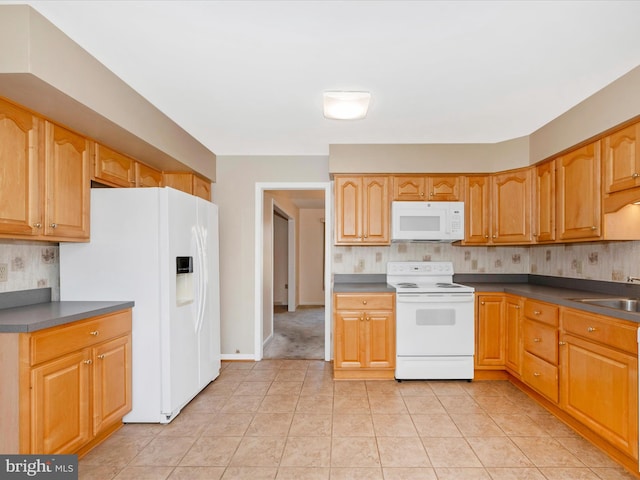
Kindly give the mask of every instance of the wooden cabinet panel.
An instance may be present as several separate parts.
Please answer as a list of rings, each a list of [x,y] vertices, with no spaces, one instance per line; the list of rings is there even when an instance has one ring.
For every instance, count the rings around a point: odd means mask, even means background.
[[[385,245],[390,243],[389,213],[390,205],[388,191],[388,176],[335,176],[335,222],[336,244],[357,245]]]
[[[99,345],[92,349],[93,373],[92,388],[93,420],[92,431],[94,436],[99,435],[103,430],[119,420],[130,411],[132,406],[131,387],[131,335],[125,335]]]
[[[634,188],[640,186],[640,123],[637,123],[604,137],[602,144],[602,159],[604,171],[604,189],[606,193],[612,193]]]
[[[555,217],[556,211],[555,202],[556,192],[555,161],[549,161],[535,167],[535,191],[534,220],[533,235],[536,242],[550,242],[555,240]]]
[[[538,322],[533,321],[529,319],[524,319],[523,341],[524,349],[534,355],[554,365],[558,365],[558,332],[557,328]]]
[[[192,193],[196,196],[204,199],[211,202],[211,182],[207,179],[194,175],[193,178],[193,182]]]
[[[555,403],[558,403],[558,367],[535,356],[526,350],[523,357],[522,376],[523,381]]]
[[[475,358],[476,368],[481,367],[505,367],[506,345],[506,325],[504,313],[504,295],[498,295],[485,294],[476,296],[476,347]]]
[[[531,230],[531,206],[532,200],[531,181],[531,168],[494,175],[492,179],[492,207],[491,242],[496,243],[530,243],[532,239]]]
[[[42,219],[41,206],[43,199],[41,198],[42,190],[40,182],[42,178],[41,165],[39,157],[42,121],[28,112],[24,111],[9,103],[0,100],[0,234],[37,235],[41,232]]]
[[[602,237],[601,226],[602,222],[601,211],[600,142],[598,141],[571,152],[556,159],[557,191],[557,233],[557,240],[592,240]]]
[[[106,147],[96,143],[95,145],[94,166],[94,170],[93,175],[95,180],[116,187],[131,187],[135,185],[134,174],[135,161],[128,157]]]
[[[146,165],[136,162],[135,167],[135,187],[159,187],[163,186],[162,177],[162,172],[154,169]]]
[[[46,197],[44,231],[45,235],[64,240],[89,240],[90,159],[92,146],[89,140],[61,127],[45,121],[46,133],[45,174],[46,182],[45,191]]]
[[[568,309],[564,309],[562,313],[562,326],[563,330],[574,335],[582,337],[586,340],[603,344],[632,354],[636,353],[638,348],[637,333],[638,325],[630,322],[618,321],[609,317],[605,317],[578,310]]]
[[[205,200],[211,201],[211,186],[210,181],[190,172],[163,172],[163,185],[206,199]]]
[[[31,453],[58,454],[75,452],[89,440],[89,383],[91,362],[88,350],[83,350],[52,361],[32,370],[31,377],[32,388],[31,393]]]
[[[521,373],[522,355],[522,300],[518,297],[514,297],[507,295],[505,298],[506,346],[505,367],[514,375],[519,377]]]
[[[342,293],[335,293],[334,298],[334,374],[335,378],[393,378],[395,365],[395,293],[366,294]]]
[[[489,241],[490,233],[490,177],[486,176],[468,176],[465,180],[465,244],[485,244]]]
[[[526,299],[524,303],[524,316],[533,320],[557,327],[559,323],[559,309],[557,305],[555,305],[531,299]]]
[[[563,342],[561,362],[562,374],[561,408],[624,452],[638,459],[638,364],[637,355],[631,355],[567,334],[562,337]]]
[[[393,189],[393,200],[398,201],[459,201],[462,199],[461,192],[462,192],[463,176],[449,175],[397,175],[392,177]]]

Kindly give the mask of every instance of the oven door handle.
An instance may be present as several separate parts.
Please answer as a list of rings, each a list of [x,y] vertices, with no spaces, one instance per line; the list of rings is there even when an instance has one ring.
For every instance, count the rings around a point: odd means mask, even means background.
[[[429,295],[419,294],[397,294],[397,303],[473,303],[474,299],[474,295],[446,294],[433,294]]]

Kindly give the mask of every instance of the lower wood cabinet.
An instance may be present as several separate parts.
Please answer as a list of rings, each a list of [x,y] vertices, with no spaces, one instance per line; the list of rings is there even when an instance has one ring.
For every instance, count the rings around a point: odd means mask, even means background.
[[[561,314],[562,329],[561,338],[561,391],[560,400],[562,409],[632,458],[638,459],[638,380],[637,325],[571,309],[564,309]]]
[[[520,297],[505,295],[505,302],[506,344],[505,363],[506,369],[513,375],[519,378],[521,374],[522,360],[522,307],[523,301]]]
[[[359,378],[394,378],[395,368],[395,293],[334,293],[334,377],[354,379]]]
[[[0,395],[3,406],[3,420],[13,414],[18,421],[8,425],[1,447],[5,453],[40,454],[84,454],[121,425],[122,417],[131,410],[131,309],[121,311],[31,333],[1,334],[0,347],[17,354],[11,358],[5,356],[3,367],[15,373],[2,372],[1,378],[9,383]]]
[[[487,294],[476,294],[476,331],[475,368],[481,370],[504,370],[505,365],[506,345],[506,325],[504,311],[504,294]]]

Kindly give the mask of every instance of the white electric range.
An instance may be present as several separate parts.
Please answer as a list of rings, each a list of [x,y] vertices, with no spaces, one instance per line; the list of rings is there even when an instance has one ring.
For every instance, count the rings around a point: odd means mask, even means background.
[[[453,283],[453,262],[388,262],[387,267],[387,283],[396,289],[396,367],[395,376],[396,380],[411,379],[473,379],[474,367],[474,291],[473,287]]]

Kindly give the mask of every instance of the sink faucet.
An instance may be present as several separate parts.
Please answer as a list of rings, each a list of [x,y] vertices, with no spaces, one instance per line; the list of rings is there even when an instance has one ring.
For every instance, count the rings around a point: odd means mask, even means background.
[[[632,282],[636,281],[640,282],[640,277],[630,276],[627,277],[627,282]]]

